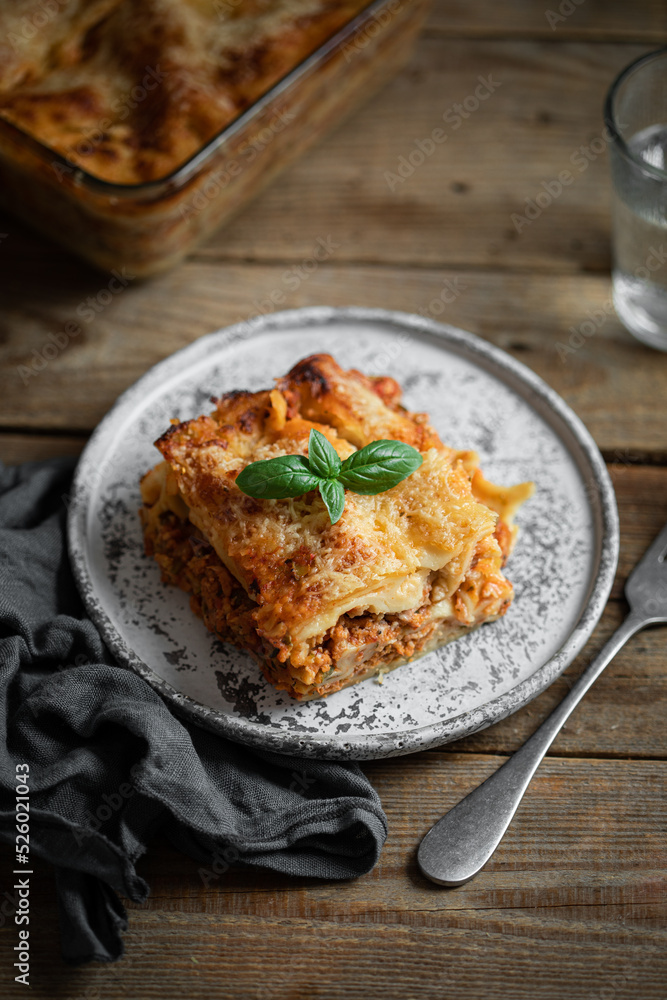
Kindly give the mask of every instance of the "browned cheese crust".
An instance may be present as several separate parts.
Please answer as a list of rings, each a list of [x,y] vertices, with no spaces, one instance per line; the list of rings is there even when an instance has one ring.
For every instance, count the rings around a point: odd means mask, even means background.
[[[476,454],[446,448],[424,414],[407,412],[400,403],[400,387],[392,378],[370,378],[356,371],[343,371],[329,355],[315,355],[298,363],[271,391],[229,393],[217,400],[213,414],[174,424],[156,443],[165,460],[141,480],[147,552],[160,563],[164,580],[191,593],[193,609],[219,637],[253,653],[273,685],[300,699],[328,694],[368,675],[400,664],[505,613],[512,599],[512,587],[501,570],[514,541],[513,512],[532,491],[531,483],[505,489],[488,483],[478,469]],[[423,466],[396,487],[377,496],[359,496],[348,491],[342,518],[333,526],[317,492],[289,500],[255,500],[242,493],[235,484],[239,471],[251,462],[284,454],[307,454],[308,437],[313,426],[325,434],[342,459],[372,441],[387,438],[405,441],[423,453]]]
[[[46,17],[43,0],[0,0],[0,116],[95,176],[115,183],[132,184],[164,178],[200,150],[205,144],[363,9],[369,0],[94,0],[52,0]]]

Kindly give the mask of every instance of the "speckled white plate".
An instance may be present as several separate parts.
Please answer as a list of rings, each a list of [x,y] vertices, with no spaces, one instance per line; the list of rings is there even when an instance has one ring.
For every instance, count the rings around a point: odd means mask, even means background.
[[[618,520],[613,490],[600,454],[584,426],[560,398],[527,368],[476,336],[417,316],[379,310],[319,308],[273,314],[208,335],[153,368],[120,398],[90,440],[78,467],[69,523],[70,554],[86,607],[117,659],[138,672],[164,696],[176,712],[238,742],[287,753],[344,759],[365,759],[403,754],[445,743],[488,726],[529,702],[563,671],[587,641],[603,609],[613,581],[618,552]],[[537,493],[519,512],[520,536],[506,572],[515,585],[515,601],[504,618],[385,676],[382,686],[372,678],[322,700],[298,703],[271,688],[250,656],[216,640],[190,611],[186,594],[161,584],[157,564],[144,556],[138,513],[140,476],[160,458],[152,443],[166,428],[171,417],[187,419],[208,411],[209,397],[236,388],[263,389],[305,355],[328,351],[343,365],[372,374],[389,373],[402,383],[407,408],[427,412],[444,440],[452,446],[478,450],[486,477],[503,485],[534,479]]]

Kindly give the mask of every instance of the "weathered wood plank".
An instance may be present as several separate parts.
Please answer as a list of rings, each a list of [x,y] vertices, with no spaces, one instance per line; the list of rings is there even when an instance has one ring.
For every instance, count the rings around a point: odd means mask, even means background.
[[[667,522],[667,469],[656,467],[640,467],[633,463],[631,455],[626,464],[614,463],[608,467],[617,498],[619,510],[621,545],[617,577],[612,596],[622,597],[622,585],[651,542]],[[642,636],[648,636],[658,633],[646,632]]]
[[[609,264],[609,188],[602,117],[603,96],[618,70],[647,49],[637,45],[450,39],[445,35],[421,38],[413,60],[386,89],[280,177],[264,194],[195,254],[198,259],[296,262],[311,255],[318,239],[331,236],[338,245],[331,256],[340,262],[389,262],[420,265],[480,266],[558,271],[605,270]],[[16,268],[33,268],[38,260],[53,264],[54,248],[8,218],[0,220],[0,231],[7,234],[0,249],[7,284]],[[537,219],[514,226],[512,215],[524,215],[527,199],[548,199],[544,183],[557,195]],[[558,195],[557,177],[566,170],[571,177]]]
[[[622,0],[553,0],[549,3],[531,4],[521,0],[506,0],[502,4],[491,0],[477,0],[472,4],[467,0],[434,0],[426,27],[430,31],[439,31],[450,37],[485,37],[540,38],[556,41],[577,39],[595,42],[614,40],[621,42],[640,41],[664,43],[667,38],[667,9],[661,0],[645,0],[639,5],[630,5]]]
[[[86,437],[55,435],[23,434],[0,434],[0,460],[7,465],[16,465],[24,462],[41,460],[53,457],[69,455],[78,455],[85,445]]]
[[[565,271],[606,270],[609,265],[609,186],[602,116],[603,97],[618,71],[647,48],[634,45],[449,40],[424,37],[412,62],[387,88],[279,179],[261,198],[197,252],[197,257],[291,260],[311,253],[314,240],[332,234],[339,244],[336,260],[468,265]],[[512,215],[525,215],[527,198],[547,204],[534,220],[514,223]],[[570,172],[559,192],[558,174]]]
[[[215,981],[231,992],[213,995],[262,997],[264,963],[271,961],[271,997],[388,995],[394,997],[442,997],[443,975],[457,997],[590,998],[624,974],[617,996],[660,998],[667,966],[667,853],[665,842],[667,762],[548,759],[539,771],[508,834],[486,869],[471,883],[452,891],[438,889],[419,875],[415,862],[415,847],[432,822],[499,765],[499,758],[439,751],[365,765],[389,815],[390,835],[377,868],[367,876],[347,883],[306,882],[260,872],[228,872],[204,885],[196,864],[160,843],[140,866],[154,889],[146,905],[131,908],[126,959],[112,970],[91,968],[72,975],[58,963],[52,889],[43,869],[34,881],[33,988],[37,996],[59,997],[103,984],[105,996],[176,997],[184,988],[191,997],[207,996]],[[10,924],[0,932],[0,983],[6,971],[15,928]],[[318,987],[309,993],[300,971],[317,966]],[[288,946],[290,966],[279,957]],[[512,968],[511,990],[504,974]],[[293,972],[283,983],[282,970]]]
[[[667,356],[636,343],[613,314],[608,277],[594,275],[551,275],[367,266],[350,269],[325,262],[294,290],[285,284],[286,266],[199,263],[192,261],[169,275],[144,284],[130,285],[90,320],[82,320],[77,309],[101,290],[100,276],[63,263],[25,268],[0,293],[5,308],[0,315],[0,335],[4,342],[0,356],[0,427],[91,431],[119,394],[153,364],[206,332],[266,310],[272,291],[285,295],[278,308],[319,304],[380,306],[412,312],[430,312],[433,317],[472,330],[514,354],[547,380],[578,412],[608,456],[623,465],[640,460],[645,453],[666,453],[667,399],[662,387],[667,373]],[[70,338],[64,332],[71,322],[78,322],[82,333]],[[452,303],[445,305],[439,296],[448,287],[455,290]],[[35,281],[41,289],[38,302],[31,293]],[[64,336],[62,350],[52,339]],[[335,343],[321,345],[335,354]]]
[[[143,1000],[169,1000],[177,998],[235,1000],[358,1000],[363,996],[380,996],[395,1000],[441,1000],[444,996],[472,1000],[582,1000],[664,1000],[665,950],[649,942],[614,944],[579,936],[566,943],[553,941],[541,932],[519,936],[510,922],[495,933],[474,928],[422,928],[321,922],[315,929],[309,920],[251,917],[168,914],[157,920],[153,914],[138,913],[126,938],[128,953],[120,966],[64,970],[58,965],[55,921],[40,930],[30,995],[50,1000],[104,996],[105,1000],[139,997]],[[10,956],[8,934],[0,932],[4,955]],[[7,998],[21,997],[14,984],[8,984]]]
[[[487,914],[492,927],[503,910],[516,910],[544,922],[557,922],[564,905],[574,917],[579,906],[588,910],[600,931],[640,936],[649,928],[667,933],[654,919],[667,903],[667,844],[663,835],[667,816],[667,761],[548,758],[539,769],[504,840],[486,867],[475,879],[451,892],[438,890],[418,873],[415,851],[422,836],[441,815],[486,778],[507,758],[501,755],[459,753],[455,747],[443,749],[361,765],[379,794],[388,817],[390,834],[376,869],[361,879],[343,882],[291,878],[257,869],[213,870],[213,862],[202,865],[180,854],[162,840],[152,846],[139,868],[151,885],[151,896],[139,909],[294,917],[324,920],[441,925],[477,909]],[[41,876],[34,880],[35,901],[50,899],[50,882]],[[7,846],[0,853],[0,867],[13,859]],[[317,795],[317,786],[309,786],[309,794]],[[623,909],[624,928],[617,926]]]
[[[545,938],[543,934],[515,935],[511,923],[495,933],[474,928],[424,928],[321,923],[316,929],[309,920],[172,914],[156,920],[153,915],[138,914],[126,937],[128,953],[119,967],[64,971],[57,964],[54,922],[40,933],[31,995],[45,999],[95,997],[94,989],[107,1000],[136,997],[146,1000],[168,1000],[174,998],[248,1000],[358,1000],[362,996],[381,996],[393,1000],[438,1000],[452,996],[466,1000],[604,1000],[664,1000],[665,953],[651,942],[615,945],[579,936],[566,944]],[[12,983],[6,996],[13,1000],[20,995]],[[3,950],[9,956],[8,941]]]
[[[667,849],[662,832],[667,815],[667,762],[592,760],[549,758],[540,768],[505,839],[485,869],[473,881],[450,892],[438,890],[418,873],[415,854],[419,841],[437,819],[499,766],[504,757],[464,754],[446,749],[362,765],[378,791],[389,820],[390,835],[376,870],[361,880],[338,885],[300,880],[299,887],[307,889],[302,898],[292,899],[293,880],[264,873],[229,871],[216,878],[213,871],[176,856],[166,845],[145,861],[142,871],[154,889],[146,907],[260,915],[270,898],[272,916],[441,925],[469,917],[469,911],[481,910],[495,927],[502,910],[518,910],[529,919],[559,922],[560,908],[567,905],[573,918],[579,905],[586,908],[601,930],[606,923],[609,934],[616,932],[619,910],[624,910],[624,933],[645,933],[662,905],[667,916],[667,884],[659,885],[667,867]]]

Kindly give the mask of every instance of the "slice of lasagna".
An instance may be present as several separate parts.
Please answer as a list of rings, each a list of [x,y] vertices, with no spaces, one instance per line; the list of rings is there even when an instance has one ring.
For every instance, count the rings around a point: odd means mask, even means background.
[[[155,444],[165,459],[141,479],[146,550],[161,566],[163,580],[190,592],[192,609],[220,639],[251,652],[272,684],[300,700],[327,695],[370,675],[383,673],[505,614],[514,592],[501,570],[514,542],[513,513],[534,491],[531,482],[504,489],[484,480],[475,452],[454,450],[444,445],[424,414],[407,412],[400,404],[401,387],[390,377],[368,377],[355,370],[343,371],[330,355],[320,354],[301,360],[272,390],[231,392],[216,400],[213,414],[173,425]],[[346,492],[343,514],[333,526],[320,495],[315,490],[296,499],[258,500],[243,494],[234,481],[248,463],[284,455],[307,454],[310,429],[323,433],[342,459],[377,439],[398,439],[418,449],[424,458],[419,469],[387,492],[369,496]]]

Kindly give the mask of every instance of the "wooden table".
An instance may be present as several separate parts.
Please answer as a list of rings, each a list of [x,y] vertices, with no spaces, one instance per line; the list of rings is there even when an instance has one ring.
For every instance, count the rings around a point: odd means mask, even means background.
[[[253,314],[276,286],[285,292],[284,306],[358,304],[423,312],[449,279],[459,290],[440,318],[478,333],[528,364],[560,392],[587,424],[608,462],[620,505],[622,542],[619,572],[611,601],[585,653],[548,691],[512,718],[444,749],[364,766],[387,811],[391,833],[376,870],[350,884],[309,883],[266,874],[230,873],[204,889],[195,863],[159,842],[139,866],[153,890],[145,906],[131,906],[126,957],[117,965],[70,970],[60,964],[52,877],[44,865],[33,879],[33,996],[48,998],[351,998],[456,998],[460,1000],[650,1000],[667,997],[667,660],[664,628],[639,634],[609,667],[556,741],[495,857],[474,881],[454,891],[440,890],[417,874],[416,845],[435,819],[500,764],[544,718],[624,615],[622,580],[667,517],[667,356],[639,346],[625,331],[610,310],[609,189],[601,108],[605,91],[619,68],[667,39],[667,13],[663,0],[588,0],[545,7],[544,0],[437,0],[412,62],[387,89],[290,170],[253,205],[170,275],[127,288],[26,385],[18,372],[107,280],[8,218],[2,218],[0,453],[9,462],[77,451],[119,393],[158,360],[207,332]],[[407,180],[391,189],[384,175],[440,124],[444,112],[473,92],[480,76],[494,79],[494,91]],[[281,284],[281,276],[329,236],[340,246],[293,291]],[[517,227],[511,218],[565,169],[574,178],[531,223]],[[13,924],[0,931],[2,996],[25,995],[12,981]],[[582,338],[579,327],[592,315],[595,332]]]

